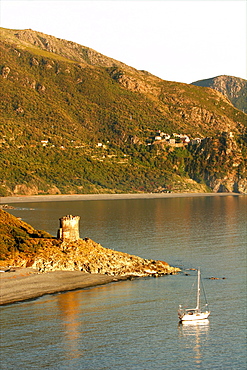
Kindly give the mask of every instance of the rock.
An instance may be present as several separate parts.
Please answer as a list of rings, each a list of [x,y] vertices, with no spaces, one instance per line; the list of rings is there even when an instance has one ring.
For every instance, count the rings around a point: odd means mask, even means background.
[[[36,88],[36,81],[35,80],[31,82],[30,85],[31,88],[34,89]]]
[[[3,78],[7,78],[10,72],[10,68],[6,66],[7,67],[3,67],[2,70],[2,76]]]
[[[37,90],[40,92],[45,92],[46,88],[44,85],[38,84],[37,86]]]
[[[14,49],[14,51],[17,55],[19,58],[21,55],[21,54],[18,50]]]
[[[52,69],[53,67],[53,65],[49,63],[45,63],[47,64],[45,65],[46,69]]]
[[[7,204],[2,204],[4,205],[0,205],[0,209],[5,209],[3,210],[10,209],[16,209],[14,207]]]
[[[24,109],[22,107],[18,107],[16,110],[16,112],[20,114],[23,113],[24,113]]]
[[[36,185],[19,184],[15,186],[13,193],[15,194],[19,194],[32,195],[37,194],[38,189]]]
[[[31,60],[31,65],[36,66],[40,65],[39,64],[38,60],[37,59],[33,57]]]
[[[157,261],[144,259],[140,257],[102,247],[101,245],[87,238],[87,240],[80,239],[75,242],[66,242],[48,238],[45,242],[45,247],[40,250],[30,258],[30,254],[27,259],[20,256],[10,263],[17,266],[31,267],[43,272],[60,270],[67,271],[80,271],[88,273],[97,273],[113,276],[126,276],[139,277],[150,276],[157,277],[177,273],[180,269],[172,267],[164,261]]]

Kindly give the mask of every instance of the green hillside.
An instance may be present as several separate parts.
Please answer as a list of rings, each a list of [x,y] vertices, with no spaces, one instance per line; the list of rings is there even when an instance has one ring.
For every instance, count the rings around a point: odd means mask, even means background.
[[[1,121],[1,148],[0,195],[33,194],[120,192],[184,191],[246,191],[246,114],[234,108],[224,96],[215,90],[180,83],[164,81],[144,71],[139,71],[80,45],[30,30],[13,30],[1,29],[0,47]],[[189,135],[190,145],[184,145],[182,135]],[[193,142],[192,138],[201,138],[200,143]],[[201,155],[205,144],[207,155]],[[165,140],[163,134],[170,135],[170,140]]]

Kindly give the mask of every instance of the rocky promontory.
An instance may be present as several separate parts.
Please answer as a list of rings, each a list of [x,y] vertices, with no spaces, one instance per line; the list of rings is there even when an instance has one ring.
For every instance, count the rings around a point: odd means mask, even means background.
[[[13,259],[13,264],[23,267],[31,267],[37,269],[41,272],[56,271],[79,271],[96,274],[104,274],[112,276],[159,276],[176,273],[180,269],[169,266],[167,262],[146,259],[136,256],[106,248],[90,239],[86,238],[71,242],[50,240],[46,240],[46,245],[37,254],[30,257]]]
[[[136,256],[106,248],[88,238],[73,240],[56,238],[43,231],[36,230],[31,226],[2,210],[0,210],[0,245],[1,257],[0,264],[3,266],[12,266],[26,268],[33,268],[40,272],[63,271],[80,271],[85,273],[98,274],[103,274],[111,276],[159,276],[176,273],[180,269],[170,266],[167,262],[146,259]]]
[[[36,230],[30,225],[0,209],[0,282],[1,286],[0,295],[0,305],[3,305],[36,298],[44,295],[91,287],[95,286],[133,278],[133,277],[160,276],[177,273],[181,269],[173,267],[162,261],[150,260],[103,247],[99,244],[88,238],[81,239],[76,231],[80,217],[68,215],[60,219],[60,227],[57,238],[41,230]]]

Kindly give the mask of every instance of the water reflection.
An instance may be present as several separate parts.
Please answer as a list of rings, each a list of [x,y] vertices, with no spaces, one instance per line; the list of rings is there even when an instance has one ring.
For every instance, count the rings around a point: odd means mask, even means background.
[[[206,291],[215,316],[207,322],[190,323],[177,326],[175,307],[182,301],[187,301],[186,294],[194,279],[192,271],[187,277],[181,274],[157,279],[140,279],[97,287],[86,290],[41,298],[36,301],[1,307],[1,317],[4,334],[1,338],[3,349],[1,353],[1,365],[3,369],[37,369],[41,368],[52,369],[154,369],[246,369],[246,343],[241,331],[243,314],[246,301],[246,257],[246,222],[247,197],[209,197],[176,199],[125,201],[104,201],[42,203],[26,204],[21,206],[36,208],[32,211],[9,210],[14,214],[38,229],[44,229],[55,234],[58,227],[58,218],[67,214],[81,215],[81,237],[87,236],[107,247],[148,258],[166,260],[169,264],[180,265],[185,269],[200,266],[205,277],[215,276],[219,277],[226,276],[226,280],[204,280]],[[226,320],[223,326],[220,313],[223,309]],[[234,266],[234,270],[227,267]]]
[[[65,353],[68,359],[74,358],[79,358],[81,355],[81,349],[79,352],[78,344],[78,340],[80,336],[80,332],[79,328],[81,324],[79,320],[79,297],[78,292],[74,291],[66,293],[66,300],[63,294],[57,296],[57,304],[59,309],[58,312],[60,316],[62,325],[63,324],[64,327],[63,331],[64,335]]]
[[[126,307],[132,305],[133,293],[136,302],[138,298],[133,288],[133,283],[127,280],[122,284],[112,284],[93,287],[88,290],[67,292],[56,296],[57,312],[58,323],[61,328],[60,331],[62,334],[61,346],[63,347],[63,356],[70,362],[83,357],[95,348],[100,348],[103,350],[105,343],[100,339],[108,337],[108,346],[110,338],[109,334],[111,334],[111,338],[117,337],[124,321],[128,322],[128,317],[123,318],[121,313]],[[136,312],[132,307],[132,316]]]
[[[204,319],[206,320],[202,320],[187,322],[179,323],[178,330],[179,328],[179,337],[183,340],[185,340],[185,344],[186,350],[191,351],[192,349],[192,356],[195,362],[195,366],[201,366],[203,359],[203,352],[208,337],[209,327],[209,319]]]

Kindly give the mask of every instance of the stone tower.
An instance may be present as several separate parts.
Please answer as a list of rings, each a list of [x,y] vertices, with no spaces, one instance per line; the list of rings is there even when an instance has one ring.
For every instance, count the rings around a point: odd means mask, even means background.
[[[79,235],[79,223],[80,217],[78,216],[67,215],[59,219],[60,221],[60,227],[58,231],[58,239],[62,239],[63,240],[72,242],[76,241],[80,238]]]

